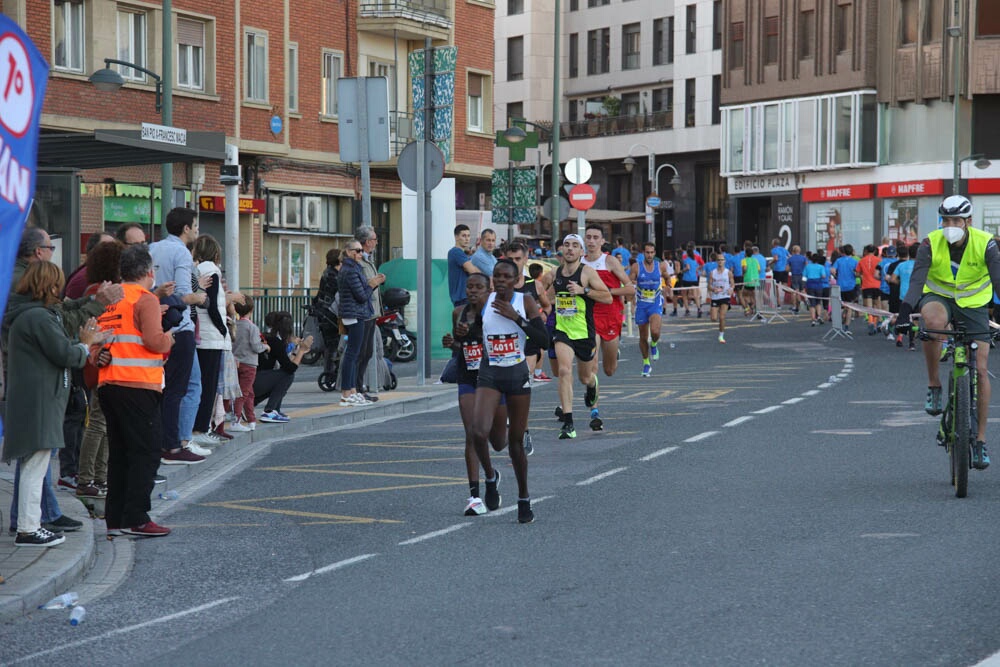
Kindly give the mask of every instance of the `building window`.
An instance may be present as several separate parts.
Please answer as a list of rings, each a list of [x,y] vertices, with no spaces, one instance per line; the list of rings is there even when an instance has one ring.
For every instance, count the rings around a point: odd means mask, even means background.
[[[692,54],[696,53],[697,22],[696,16],[697,12],[697,5],[687,5],[686,10],[686,33],[685,38],[686,54]]]
[[[721,91],[721,75],[713,75],[712,82],[712,125],[719,125],[721,122],[721,111],[720,107]]]
[[[288,44],[287,61],[288,91],[288,112],[298,112],[299,106],[298,73],[299,66],[298,53],[298,45],[293,43]]]
[[[522,36],[507,39],[507,80],[512,81],[523,80],[523,71],[524,39]]]
[[[764,60],[764,65],[775,65],[778,61],[780,19],[776,16],[772,17],[767,17],[765,21]]]
[[[713,50],[720,50],[722,47],[722,28],[723,24],[722,13],[722,4],[721,0],[715,0],[713,4]]]
[[[579,0],[570,0],[569,7],[569,11],[578,11],[579,9]]]
[[[579,73],[578,54],[579,56],[579,33],[573,33],[569,35],[569,78],[577,78]]]
[[[68,0],[54,0],[53,11],[53,68],[78,72],[83,72],[84,68],[83,50],[84,38],[84,6],[82,2],[72,2]]]
[[[743,68],[744,64],[744,22],[733,22],[730,27],[729,69]]]
[[[695,107],[696,103],[696,79],[687,79],[685,82],[685,127],[695,127],[696,115]]]
[[[726,160],[726,169],[728,173],[743,173],[745,169],[744,159],[745,127],[745,110],[742,106],[727,111],[727,118],[728,132],[724,134],[726,147],[724,146],[722,154]]]
[[[511,127],[513,119],[524,120],[523,102],[512,102],[507,104],[507,112],[506,127]],[[574,102],[569,105],[571,109],[577,106]]]
[[[639,22],[622,26],[622,70],[628,70],[637,69],[641,66],[640,45],[640,39],[641,35]]]
[[[508,0],[507,9],[507,15],[518,15],[524,13],[524,0]]]
[[[588,0],[588,7],[591,8],[595,7],[609,5],[611,0]]]
[[[901,23],[900,44],[903,45],[915,44],[917,42],[918,30],[918,21],[920,0],[901,0]]]
[[[657,88],[652,91],[652,112],[673,112],[673,87]]]
[[[834,37],[836,54],[842,54],[851,50],[851,30],[853,22],[853,6],[849,4],[836,5],[835,16]]]
[[[944,32],[944,0],[929,0],[928,11],[924,24],[925,31],[924,38],[924,43],[936,43],[941,42]],[[982,35],[982,26],[980,23],[979,30],[979,34]]]
[[[396,110],[395,69],[391,63],[374,60],[369,60],[368,65],[368,75],[371,77],[381,77],[387,80],[388,95],[387,96],[388,108],[391,112]]]
[[[1000,36],[1000,12],[998,12],[995,3],[987,2],[981,0],[977,6],[977,36],[981,37],[994,36]]]
[[[206,24],[200,21],[178,18],[176,22],[177,59],[177,87],[192,90],[205,90],[204,72],[206,35],[205,30]]]
[[[245,34],[246,81],[245,90],[245,100],[259,102],[266,102],[268,98],[267,82],[268,78],[267,45],[267,34],[247,30]]]
[[[467,128],[471,131],[480,132],[484,132],[484,117],[483,112],[484,108],[483,99],[483,76],[476,74],[468,74],[467,124]]]
[[[727,203],[728,199],[726,181],[720,175],[720,170],[718,166],[699,165],[696,169],[696,226],[702,230],[696,237],[709,242],[725,241],[727,236]]]
[[[323,95],[321,109],[321,115],[328,117],[334,117],[338,114],[337,101],[337,81],[342,75],[342,56],[338,53],[324,51],[322,63],[322,87]]]
[[[805,59],[814,57],[816,40],[815,35],[815,10],[802,11],[799,16],[799,59]]]
[[[146,68],[146,13],[129,10],[118,10],[117,58]],[[145,82],[146,74],[133,68],[119,65],[118,70],[121,75],[125,79]]]
[[[641,114],[640,101],[640,92],[624,93],[621,99],[621,108],[620,115],[629,116],[635,116]]]
[[[610,70],[610,28],[603,28],[601,29],[588,31],[588,44],[587,51],[588,63],[587,74],[592,75],[606,73]]]
[[[763,111],[763,140],[762,144],[763,154],[763,169],[766,171],[773,171],[778,168],[779,130],[779,106],[774,104],[764,106]]]
[[[654,19],[653,26],[653,65],[661,65],[668,64],[673,62],[673,33],[674,17]]]

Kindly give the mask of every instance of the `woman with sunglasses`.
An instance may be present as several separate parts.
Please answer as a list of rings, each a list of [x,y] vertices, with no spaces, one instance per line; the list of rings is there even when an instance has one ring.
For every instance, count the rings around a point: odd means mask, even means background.
[[[341,268],[338,278],[338,289],[340,300],[338,316],[347,333],[347,344],[341,363],[341,379],[342,395],[339,405],[343,407],[351,407],[369,405],[370,401],[357,392],[355,385],[359,372],[362,376],[365,369],[358,366],[366,320],[374,316],[371,300],[372,291],[385,280],[385,275],[379,274],[366,280],[358,259],[362,251],[362,247],[359,242],[352,240],[344,251]]]

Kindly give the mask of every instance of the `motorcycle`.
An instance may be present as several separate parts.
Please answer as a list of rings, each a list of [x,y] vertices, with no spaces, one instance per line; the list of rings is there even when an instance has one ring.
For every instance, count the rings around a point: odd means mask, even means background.
[[[413,360],[417,354],[412,333],[406,330],[406,320],[400,312],[394,309],[389,309],[381,316],[377,318],[376,322],[382,337],[385,357],[394,362],[406,363]]]

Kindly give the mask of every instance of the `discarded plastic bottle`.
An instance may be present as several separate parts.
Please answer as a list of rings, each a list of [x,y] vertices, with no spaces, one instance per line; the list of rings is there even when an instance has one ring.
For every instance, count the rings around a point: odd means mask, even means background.
[[[75,627],[81,623],[84,619],[86,612],[85,608],[82,606],[75,606],[72,610],[70,616],[70,625]]]
[[[159,494],[159,498],[165,500],[176,500],[180,498],[180,494],[175,490],[172,489],[165,492]]]
[[[77,592],[67,592],[50,600],[50,601],[38,608],[47,610],[62,609],[72,607],[78,602],[79,598]]]

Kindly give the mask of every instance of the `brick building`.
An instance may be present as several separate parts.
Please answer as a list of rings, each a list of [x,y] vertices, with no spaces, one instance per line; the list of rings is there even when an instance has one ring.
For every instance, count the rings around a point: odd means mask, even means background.
[[[360,221],[361,182],[359,165],[340,161],[336,84],[340,77],[385,76],[388,83],[391,159],[371,166],[372,222],[380,237],[379,262],[390,259],[402,245],[403,220],[396,158],[409,139],[412,116],[408,53],[424,46],[424,37],[458,48],[451,158],[444,175],[455,178],[460,207],[477,208],[480,193],[488,192],[492,155],[491,130],[467,132],[468,80],[492,77],[493,51],[476,36],[476,25],[493,24],[493,3],[468,0],[349,1],[333,3],[322,0],[258,0],[250,4],[217,0],[173,0],[169,18],[161,2],[101,0],[0,0],[4,13],[18,21],[52,65],[42,121],[43,149],[59,135],[92,142],[92,154],[103,156],[96,168],[66,146],[52,146],[46,168],[40,170],[35,219],[61,238],[64,268],[72,268],[88,234],[129,222],[144,223],[149,237],[159,237],[160,168],[146,143],[139,145],[113,165],[115,150],[99,140],[105,130],[137,131],[141,123],[160,124],[153,77],[129,67],[115,65],[127,83],[115,93],[99,92],[87,78],[111,57],[161,73],[165,49],[171,62],[172,126],[185,129],[191,138],[203,131],[238,147],[243,178],[240,188],[240,286],[317,287],[327,250],[341,247]],[[207,150],[200,156],[174,154],[172,204],[199,207],[201,228],[224,242],[224,192],[219,180],[220,159],[203,159],[219,152]],[[164,47],[164,21],[169,21],[172,41]]]

